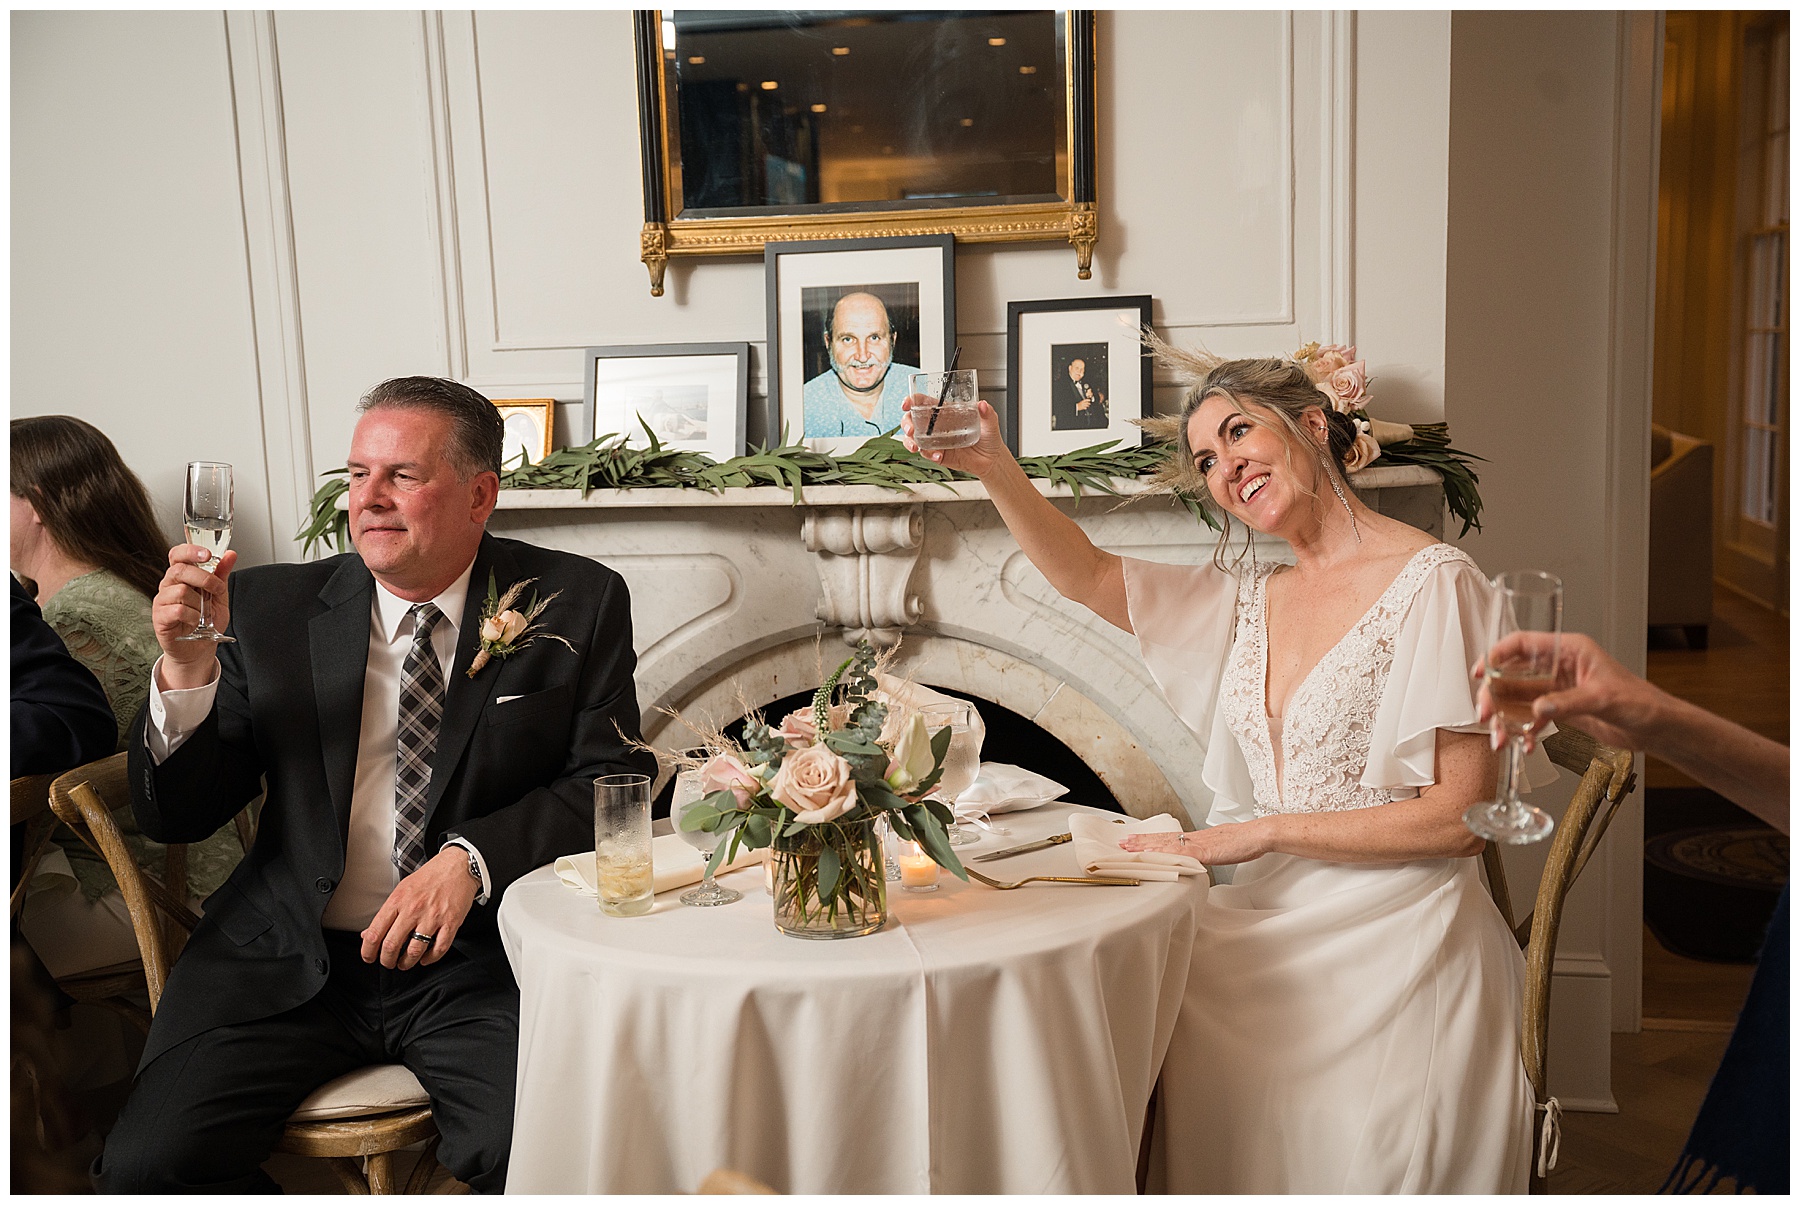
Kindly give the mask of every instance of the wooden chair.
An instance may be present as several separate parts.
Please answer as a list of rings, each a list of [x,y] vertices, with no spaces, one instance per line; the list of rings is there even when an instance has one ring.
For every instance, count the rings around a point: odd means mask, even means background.
[[[403,1191],[409,1194],[423,1191],[432,1172],[438,1136],[427,1095],[411,1071],[396,1064],[364,1067],[328,1083],[308,1097],[290,1119],[276,1149],[291,1154],[326,1160],[350,1194],[395,1194],[391,1153],[423,1141],[427,1144]],[[56,815],[102,856],[112,870],[130,914],[142,958],[137,980],[147,993],[152,1014],[160,1001],[173,963],[199,919],[185,903],[185,846],[171,845],[167,866],[179,889],[144,874],[124,842],[111,811],[129,802],[124,753],[70,771],[50,784],[50,804]]]
[[[1530,1192],[1545,1193],[1547,1173],[1553,1169],[1560,1140],[1560,1103],[1547,1092],[1547,1058],[1550,1000],[1555,951],[1566,895],[1598,846],[1619,807],[1636,785],[1631,753],[1600,744],[1579,731],[1564,728],[1544,741],[1545,751],[1554,763],[1581,776],[1581,781],[1554,833],[1532,913],[1516,923],[1499,849],[1491,841],[1482,855],[1492,897],[1527,957],[1521,1049],[1534,1098],[1533,1145]]]
[[[47,851],[57,818],[49,811],[49,787],[55,776],[47,774],[17,778],[11,781],[12,825],[24,824],[22,871],[11,892],[11,916],[16,919],[22,905],[26,890],[40,860]]]

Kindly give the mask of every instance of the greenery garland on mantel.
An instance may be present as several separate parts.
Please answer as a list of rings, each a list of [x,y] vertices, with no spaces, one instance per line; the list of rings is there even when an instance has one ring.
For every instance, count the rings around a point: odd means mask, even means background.
[[[912,485],[974,479],[971,475],[951,470],[906,449],[900,441],[887,435],[870,438],[850,454],[835,456],[792,443],[719,462],[704,453],[665,447],[647,427],[648,447],[633,446],[622,434],[605,435],[579,447],[566,448],[501,474],[502,489],[581,489],[692,488],[718,492],[734,487],[777,486],[792,488],[795,504],[803,502],[803,487],[833,485],[873,485],[906,493]],[[1062,454],[1019,459],[1028,476],[1067,486],[1077,499],[1084,489],[1116,496],[1113,480],[1146,477],[1168,456],[1167,446],[1157,443],[1115,450],[1116,440]],[[1371,467],[1420,463],[1443,474],[1449,508],[1469,527],[1479,528],[1480,498],[1467,460],[1476,459],[1449,447],[1446,436],[1443,443],[1415,441],[1388,445]],[[313,497],[309,520],[297,534],[305,555],[328,542],[341,552],[349,548],[348,515],[337,504],[348,487],[346,467],[332,470]],[[1218,520],[1191,497],[1177,490],[1176,495],[1195,517],[1217,530]]]

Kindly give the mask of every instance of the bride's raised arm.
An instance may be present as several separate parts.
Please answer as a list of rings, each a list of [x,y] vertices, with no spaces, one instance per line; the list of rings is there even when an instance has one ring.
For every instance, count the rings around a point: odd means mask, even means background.
[[[1030,560],[1062,596],[1085,606],[1113,625],[1131,633],[1122,557],[1097,548],[1077,524],[1040,494],[1011,454],[1000,433],[996,413],[986,401],[979,402],[980,438],[971,447],[925,453],[930,459],[953,469],[970,473],[980,479],[1004,522]],[[917,452],[910,411],[917,395],[903,401],[902,436],[908,447]]]

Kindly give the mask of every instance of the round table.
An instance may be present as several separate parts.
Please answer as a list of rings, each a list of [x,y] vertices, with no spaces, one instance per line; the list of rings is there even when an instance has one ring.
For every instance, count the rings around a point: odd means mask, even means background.
[[[868,937],[826,942],[792,939],[775,930],[760,865],[722,876],[746,898],[716,909],[685,908],[666,892],[644,918],[610,918],[545,866],[506,891],[497,919],[522,992],[518,1086],[508,1191],[545,1193],[690,1192],[715,1168],[743,1171],[786,1193],[1131,1193],[1145,1113],[1184,990],[1205,878],[1113,888],[1039,884],[1004,892],[944,875],[933,894],[890,889],[888,925]],[[1067,830],[1068,804],[995,817],[1010,833],[958,848],[967,857]],[[979,865],[993,879],[1080,873],[1067,845]]]

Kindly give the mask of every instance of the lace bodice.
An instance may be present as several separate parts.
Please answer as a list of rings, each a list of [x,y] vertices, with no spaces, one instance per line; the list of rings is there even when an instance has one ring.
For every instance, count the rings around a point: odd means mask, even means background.
[[[1361,786],[1378,708],[1382,701],[1405,614],[1421,584],[1441,565],[1458,560],[1474,566],[1464,553],[1440,542],[1417,552],[1375,603],[1319,661],[1293,691],[1274,737],[1264,706],[1268,659],[1267,582],[1276,565],[1261,565],[1239,578],[1234,639],[1220,683],[1219,709],[1248,766],[1254,790],[1254,814],[1342,811],[1377,806],[1399,797],[1394,789]],[[1280,741],[1280,774],[1274,741]]]

